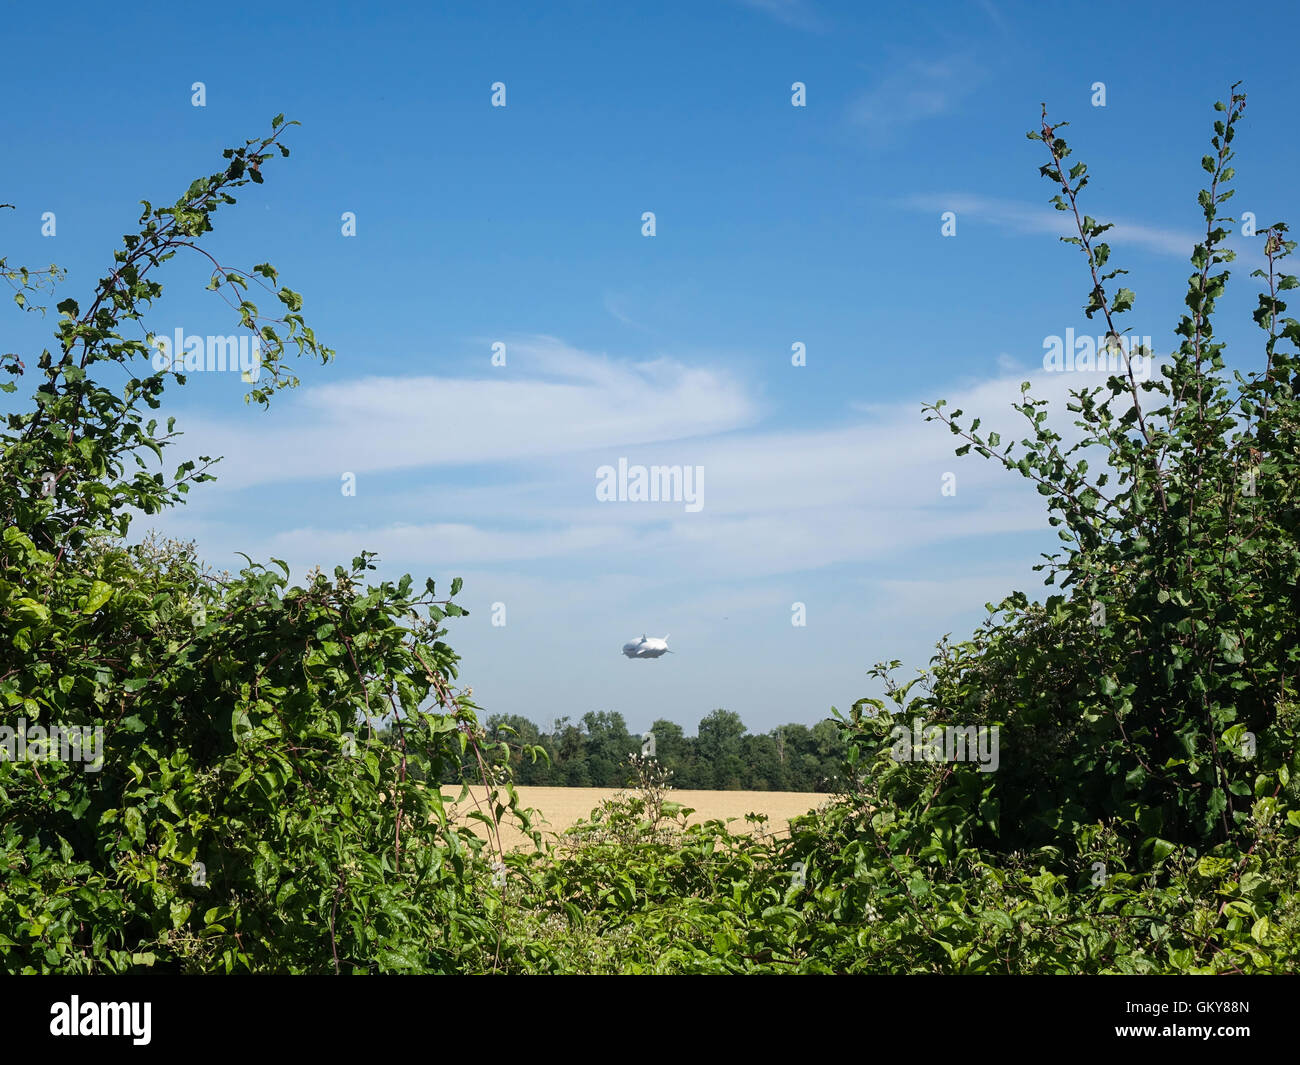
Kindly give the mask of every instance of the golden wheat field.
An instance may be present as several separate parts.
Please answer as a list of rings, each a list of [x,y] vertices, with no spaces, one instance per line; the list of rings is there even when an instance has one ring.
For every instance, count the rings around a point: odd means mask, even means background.
[[[695,810],[687,822],[691,824],[717,819],[736,818],[728,827],[736,833],[753,831],[755,826],[743,819],[748,813],[766,814],[769,819],[763,830],[775,834],[786,832],[790,818],[813,810],[832,797],[826,793],[804,792],[673,790],[665,793],[664,799]],[[542,812],[544,837],[561,832],[581,819],[589,819],[591,811],[607,799],[626,793],[627,789],[535,786],[518,786],[517,790],[522,806],[534,808]],[[482,835],[488,831],[481,821],[467,818],[476,808],[488,813],[483,786],[472,786],[464,801],[454,806],[454,816]],[[502,843],[508,850],[530,845],[530,840],[508,821],[501,828]],[[442,785],[441,794],[450,801],[456,799],[461,790],[459,785]]]

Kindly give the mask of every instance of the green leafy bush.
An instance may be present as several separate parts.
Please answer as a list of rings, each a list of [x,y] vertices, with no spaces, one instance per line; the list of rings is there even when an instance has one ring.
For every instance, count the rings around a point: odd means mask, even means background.
[[[290,588],[287,566],[250,564],[235,576],[205,572],[184,544],[123,545],[133,513],[153,514],[182,500],[191,485],[211,478],[209,459],[181,464],[171,479],[150,470],[175,434],[144,418],[141,407],[156,408],[172,373],[138,364],[151,348],[122,334],[163,292],[154,275],[181,248],[197,250],[218,208],[235,202],[230,190],[255,181],[288,126],[277,116],[271,136],[226,152],[227,169],[195,182],[172,208],[146,210],[84,311],[72,298],[59,303],[58,349],[40,355],[33,410],[8,416],[0,459],[0,699],[5,727],[102,727],[102,760],[0,761],[0,971],[82,973],[134,970],[322,972],[455,969],[465,942],[481,933],[481,840],[448,824],[439,793],[419,779],[442,780],[467,750],[476,752],[488,783],[497,783],[495,744],[486,744],[470,702],[450,689],[457,663],[439,624],[464,610],[410,579],[364,587],[372,555]],[[264,263],[244,272],[213,263],[212,287],[232,296],[242,325],[262,336],[266,379],[245,396],[266,406],[275,390],[298,384],[285,367],[286,346],[326,363],[331,357],[299,313],[303,301]],[[38,275],[3,265],[20,307],[33,308],[27,296],[58,279],[56,270]],[[284,313],[269,320],[250,298],[250,285],[269,291]],[[396,721],[397,744],[382,744],[374,733],[382,720]],[[106,367],[128,375],[120,394],[103,383]],[[20,377],[30,369],[11,354],[4,369]]]

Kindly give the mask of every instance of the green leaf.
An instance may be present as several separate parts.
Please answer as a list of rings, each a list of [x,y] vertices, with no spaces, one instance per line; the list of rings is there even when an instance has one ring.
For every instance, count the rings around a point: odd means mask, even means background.
[[[80,612],[85,615],[93,614],[109,602],[113,595],[113,589],[109,584],[95,579],[90,589],[79,603]]]
[[[1176,850],[1176,845],[1169,841],[1160,838],[1156,838],[1152,841],[1153,845],[1152,848],[1153,860],[1158,863],[1169,857]]]

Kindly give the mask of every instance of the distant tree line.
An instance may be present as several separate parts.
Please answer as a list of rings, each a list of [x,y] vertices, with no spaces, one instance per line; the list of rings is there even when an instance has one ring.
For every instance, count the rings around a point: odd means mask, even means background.
[[[696,736],[687,736],[680,724],[658,718],[649,729],[655,758],[672,773],[671,786],[683,789],[813,791],[834,790],[833,778],[842,773],[845,754],[837,725],[828,718],[814,725],[786,724],[763,734],[750,734],[737,713],[717,708],[700,722]],[[583,787],[622,787],[628,783],[628,755],[650,750],[650,741],[646,734],[629,732],[623,716],[615,711],[588,712],[576,724],[566,717],[555,720],[547,732],[523,716],[497,714],[486,718],[486,732],[509,743],[515,780],[517,784]],[[521,753],[524,747],[536,745],[547,750],[551,764],[539,757],[536,762]]]

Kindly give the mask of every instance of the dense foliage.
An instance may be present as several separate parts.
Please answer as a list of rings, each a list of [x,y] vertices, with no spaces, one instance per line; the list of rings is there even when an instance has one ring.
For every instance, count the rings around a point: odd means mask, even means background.
[[[1295,248],[1280,223],[1261,231],[1263,367],[1230,375],[1210,320],[1224,288],[1231,146],[1246,99],[1234,89],[1203,160],[1205,237],[1194,249],[1180,347],[1150,381],[1125,370],[1071,396],[1079,436],[1068,444],[1023,387],[1027,436],[1009,445],[938,403],[927,409],[973,450],[1035,481],[1064,546],[1042,564],[1054,593],[1042,604],[1012,593],[967,642],[941,645],[927,672],[899,685],[893,664],[876,667],[890,695],[835,713],[846,761],[840,796],[781,836],[739,834],[717,822],[687,828],[658,761],[633,758],[638,791],[606,803],[554,845],[493,860],[496,819],[527,816],[513,799],[511,762],[568,774],[580,739],[585,767],[617,761],[627,729],[610,714],[534,736],[511,718],[480,727],[472,703],[452,689],[457,664],[440,624],[463,610],[410,581],[362,587],[370,556],[291,588],[284,573],[253,563],[236,576],[211,574],[175,545],[123,545],[131,514],[167,507],[208,473],[187,463],[170,479],[148,472],[140,453],[160,455],[171,439],[138,411],[158,404],[168,373],[132,375],[121,397],[96,380],[103,363],[130,369],[146,345],[119,335],[161,292],[152,274],[181,247],[194,248],[232,188],[255,180],[282,132],[227,153],[228,168],[195,184],[174,208],[146,211],[87,310],[63,300],[56,354],[42,353],[34,410],[9,416],[0,459],[0,690],[4,719],[105,725],[102,767],[55,761],[0,764],[0,971],[102,972],[147,967],[192,971],[823,972],[1284,972],[1300,966],[1300,761],[1296,752],[1297,608],[1296,432],[1300,419],[1300,329],[1280,295],[1300,284],[1278,266]],[[1045,117],[1040,131],[1056,206],[1073,217],[1092,280],[1085,314],[1101,315],[1113,337],[1136,296],[1119,287],[1102,226],[1077,208],[1088,173]],[[285,318],[265,323],[243,292],[276,272],[267,263],[246,272],[216,267],[212,287],[236,290],[242,324],[266,337],[271,384],[249,392],[260,403],[295,380],[281,370],[285,341],[328,360],[299,314],[301,297],[281,287]],[[997,768],[969,758],[903,759],[893,728],[900,719],[997,736]],[[448,823],[434,780],[453,780],[468,762],[497,790],[478,836]],[[736,745],[696,750],[716,786],[731,786]],[[21,305],[59,277],[0,264]]]
[[[321,971],[454,968],[462,939],[475,936],[478,906],[467,894],[466,864],[483,844],[446,824],[440,796],[409,776],[408,759],[439,775],[484,741],[471,705],[451,690],[456,661],[438,625],[462,609],[409,579],[364,587],[368,556],[291,588],[284,564],[250,564],[236,576],[209,574],[177,544],[123,545],[133,513],[154,514],[212,475],[188,461],[170,477],[149,470],[148,456],[160,460],[174,434],[143,418],[178,372],[153,369],[148,343],[122,335],[163,292],[155,275],[181,248],[196,250],[217,209],[235,202],[230,190],[257,181],[287,127],[278,116],[271,136],[227,151],[224,170],[194,182],[174,207],[145,210],[84,311],[74,299],[60,301],[56,351],[42,351],[34,368],[7,354],[3,366],[13,376],[38,375],[32,410],[8,415],[0,461],[0,698],[7,729],[103,727],[100,765],[65,758],[0,761],[0,971],[120,972],[143,966],[190,971]],[[232,295],[242,328],[258,330],[263,342],[262,380],[247,395],[265,405],[276,390],[298,383],[284,368],[286,346],[326,362],[331,357],[299,313],[303,301],[265,264],[239,271],[213,262],[212,288]],[[32,273],[0,263],[21,307],[59,275]],[[374,732],[378,716],[401,712],[401,744],[384,745]],[[285,313],[269,320],[249,296],[250,283],[267,290]],[[124,369],[128,380],[120,395],[108,386]]]

